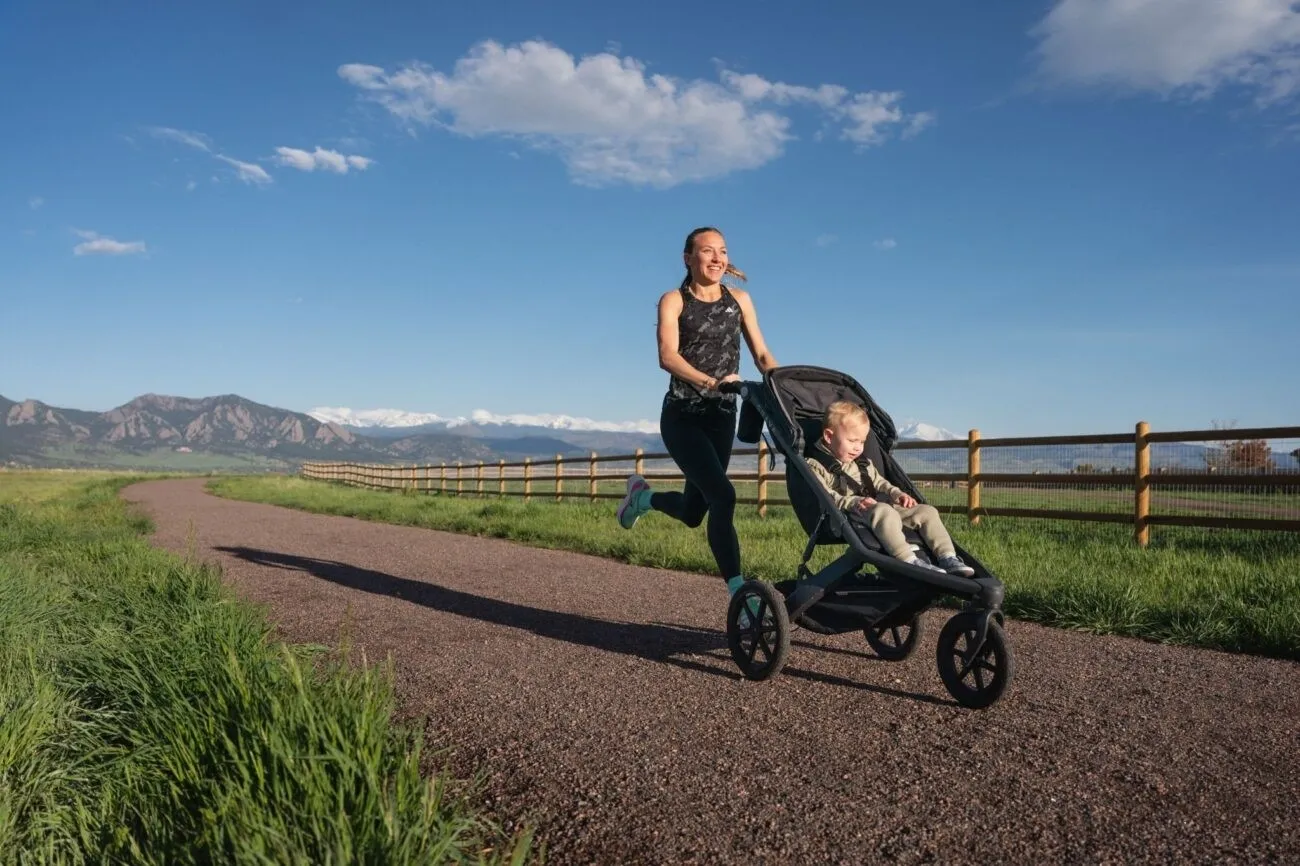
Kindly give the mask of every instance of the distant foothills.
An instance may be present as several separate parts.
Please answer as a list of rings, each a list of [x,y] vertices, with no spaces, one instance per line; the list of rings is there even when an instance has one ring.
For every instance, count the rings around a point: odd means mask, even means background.
[[[322,407],[304,413],[261,404],[234,394],[197,398],[145,394],[109,411],[98,412],[55,407],[36,400],[14,401],[0,395],[0,463],[9,466],[289,472],[307,460],[416,464],[467,463],[584,456],[593,451],[604,454],[630,454],[640,447],[648,453],[664,451],[654,422],[603,422],[563,415],[497,415],[477,411],[468,418],[448,418],[426,413]],[[1053,471],[1069,471],[1076,466],[1131,465],[1132,448],[1081,446],[1077,448],[1053,448],[1046,456],[1025,455],[1014,463]],[[903,463],[938,471],[964,471],[965,453],[962,449],[905,452]],[[1171,444],[1155,457],[1157,464],[1204,466],[1204,447]],[[911,422],[900,427],[900,440],[935,440],[964,438],[932,425]],[[1291,469],[1294,457],[1278,454],[1278,462]]]

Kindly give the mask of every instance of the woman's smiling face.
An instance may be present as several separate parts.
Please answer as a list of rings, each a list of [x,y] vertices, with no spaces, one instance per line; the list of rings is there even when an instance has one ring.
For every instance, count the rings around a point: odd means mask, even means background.
[[[719,282],[725,273],[729,262],[724,238],[718,232],[708,231],[695,236],[692,250],[684,255],[685,264],[690,270],[694,281],[700,285],[713,285]]]

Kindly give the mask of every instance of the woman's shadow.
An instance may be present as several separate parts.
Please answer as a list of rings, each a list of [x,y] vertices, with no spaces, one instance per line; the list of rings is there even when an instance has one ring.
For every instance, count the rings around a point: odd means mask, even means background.
[[[736,679],[741,675],[682,657],[705,656],[728,650],[724,633],[658,623],[646,624],[605,620],[577,614],[542,609],[454,590],[434,583],[403,578],[341,562],[236,546],[220,546],[215,549],[258,565],[305,572],[319,578],[354,589],[397,598],[443,612],[531,632],[540,636]]]
[[[429,582],[413,580],[336,561],[236,546],[213,548],[257,565],[304,572],[333,583],[362,591],[394,597],[440,611],[530,632],[543,637],[635,657],[735,680],[743,678],[732,668],[726,638],[722,632],[663,623],[636,623],[605,620],[576,614],[542,609],[458,591]],[[852,681],[836,676],[785,666],[783,675],[928,703],[950,704],[928,695]],[[701,656],[722,666],[691,660],[690,656]]]

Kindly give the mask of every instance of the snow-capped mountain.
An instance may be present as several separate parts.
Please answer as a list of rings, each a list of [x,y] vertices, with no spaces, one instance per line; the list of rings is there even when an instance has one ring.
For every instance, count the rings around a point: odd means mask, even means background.
[[[514,427],[561,431],[605,432],[653,434],[658,433],[658,422],[648,420],[630,421],[604,421],[561,414],[519,414],[499,415],[483,409],[474,410],[469,417],[445,417],[432,413],[422,413],[391,409],[354,410],[343,407],[317,407],[305,413],[320,421],[331,422],[358,429],[375,428],[400,428],[423,427],[426,432],[439,428],[452,429],[471,425],[479,427]]]
[[[605,421],[562,414],[496,414],[484,409],[474,410],[469,417],[446,417],[435,414],[393,409],[375,409],[355,410],[344,407],[317,407],[305,413],[322,422],[333,423],[371,434],[404,432],[423,433],[458,430],[467,434],[516,435],[546,431],[619,433],[650,435],[658,434],[658,422],[650,420],[624,421]],[[899,439],[933,441],[963,439],[961,435],[924,422],[909,422],[899,428]]]
[[[942,441],[962,439],[967,438],[951,431],[923,422],[909,422],[898,428],[898,440]]]
[[[485,410],[476,410],[471,413],[469,422],[480,426],[489,425],[539,427],[554,430],[615,432],[649,434],[657,433],[660,425],[655,421],[644,420],[619,422],[613,421],[603,421],[560,414],[548,414],[530,415],[524,414],[496,415]]]
[[[319,407],[307,411],[307,415],[325,423],[333,423],[356,428],[378,427],[383,428],[398,428],[441,423],[450,425],[458,419],[445,419],[436,414],[412,412],[389,409],[355,410],[343,407]]]

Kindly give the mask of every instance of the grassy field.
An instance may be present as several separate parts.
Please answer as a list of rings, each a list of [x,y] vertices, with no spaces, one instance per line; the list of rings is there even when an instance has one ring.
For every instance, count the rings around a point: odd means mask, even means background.
[[[205,452],[179,452],[170,447],[162,447],[136,453],[79,444],[66,444],[43,449],[42,454],[48,465],[153,471],[197,472],[216,471],[233,472],[285,470],[291,468],[291,463],[253,452],[224,454]]]
[[[421,736],[393,723],[389,673],[354,664],[343,650],[286,646],[273,640],[263,617],[228,594],[215,571],[153,548],[141,537],[149,523],[129,512],[117,493],[129,477],[112,473],[7,472],[0,475],[0,863],[282,864],[523,862],[532,856],[528,835],[507,839],[468,806],[473,787],[446,777],[421,777]]]
[[[954,516],[946,521],[956,540],[973,552],[1007,584],[1006,609],[1010,615],[1055,626],[1300,660],[1300,546],[1292,534],[1161,529],[1147,550],[1134,546],[1128,526],[1040,520],[987,519],[977,528]],[[218,495],[365,519],[505,538],[533,545],[579,551],[649,566],[712,573],[713,567],[702,529],[691,530],[659,514],[647,515],[631,532],[622,530],[613,519],[614,502],[555,501],[553,480],[549,490],[535,483],[533,502],[513,498],[429,495],[365,490],[293,478],[217,478],[208,486]],[[794,576],[806,539],[788,508],[772,507],[764,520],[749,507],[740,507],[737,518],[746,574],[769,580]],[[842,548],[824,546],[816,554],[815,565],[830,561]]]

